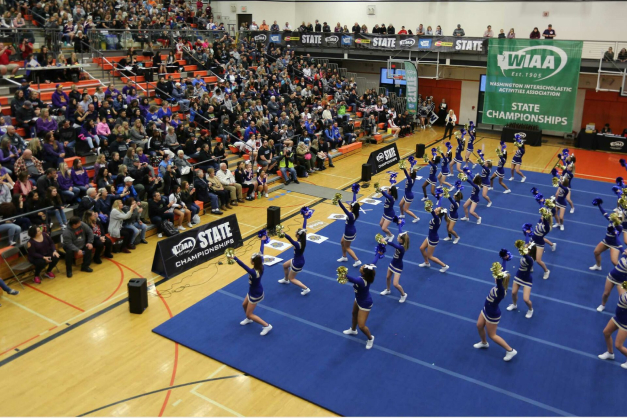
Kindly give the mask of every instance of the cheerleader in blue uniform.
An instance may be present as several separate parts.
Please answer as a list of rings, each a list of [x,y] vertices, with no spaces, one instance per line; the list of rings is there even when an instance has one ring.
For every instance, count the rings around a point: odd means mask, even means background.
[[[604,291],[602,297],[602,303],[597,307],[597,311],[601,312],[605,310],[605,306],[613,288],[616,287],[620,297],[626,291],[622,286],[627,280],[627,250],[622,255],[615,267],[611,270],[606,279]]]
[[[249,290],[242,304],[246,317],[240,324],[245,325],[255,322],[262,326],[261,336],[265,335],[272,330],[272,325],[266,322],[254,313],[257,303],[261,302],[264,298],[264,293],[261,281],[264,270],[263,241],[260,253],[254,253],[251,257],[251,261],[253,268],[248,267],[239,259],[233,255],[233,260],[247,272],[249,277]]]
[[[399,300],[400,303],[404,303],[407,297],[407,293],[405,293],[402,287],[399,283],[401,274],[403,269],[403,258],[405,253],[409,248],[410,239],[406,231],[398,234],[398,244],[392,241],[388,244],[395,248],[395,252],[387,271],[386,282],[386,289],[380,293],[383,295],[387,295],[391,294],[390,286],[393,275],[393,286],[400,292],[401,296]]]
[[[405,188],[405,192],[403,197],[399,205],[400,213],[399,218],[405,218],[406,213],[413,217],[413,223],[416,223],[421,219],[409,210],[411,204],[414,198],[413,189],[416,179],[416,171],[414,168],[410,168],[411,174],[408,173],[406,169],[403,168],[406,177]]]
[[[468,200],[464,203],[463,207],[465,215],[459,220],[465,221],[469,221],[469,213],[477,219],[477,225],[481,224],[481,217],[476,214],[475,209],[479,201],[480,186],[482,185],[482,181],[481,176],[477,174],[471,182],[468,175],[467,181],[472,187],[471,195]],[[470,210],[468,209],[470,206]],[[469,174],[472,175],[472,173]]]
[[[535,260],[544,270],[543,278],[544,280],[548,279],[550,275],[550,271],[542,260],[542,256],[544,251],[545,243],[551,246],[553,252],[554,250],[555,252],[557,244],[550,241],[545,237],[551,231],[551,213],[549,209],[545,208],[541,208],[541,217],[538,223],[532,228],[532,224],[530,223],[523,225],[523,232],[526,238],[531,240],[535,244],[536,252]]]
[[[380,221],[380,226],[382,230],[386,235],[386,239],[389,243],[394,237],[394,234],[391,233],[388,228],[390,224],[396,216],[394,208],[394,204],[398,196],[398,192],[396,186],[392,186],[389,190],[390,192],[389,194],[383,189],[380,190],[382,194],[385,199],[384,206],[384,212],[382,217]]]
[[[458,132],[454,133],[457,140],[457,145],[454,156],[453,160],[457,169],[458,173],[462,173],[462,169],[461,165],[464,161],[462,154],[465,148],[465,141],[464,137],[466,133],[465,129],[461,128],[461,137]]]
[[[492,166],[492,162],[489,160],[485,161],[481,160],[481,175],[480,173],[482,184],[482,195],[487,202],[488,202],[487,207],[491,207],[492,203],[488,195],[488,191],[490,188],[490,177]]]
[[[432,159],[426,160],[430,167],[429,175],[425,182],[423,183],[422,188],[424,197],[420,200],[423,201],[429,200],[428,199],[426,190],[428,185],[431,185],[431,194],[435,196],[435,190],[437,183],[437,178],[438,166],[440,163],[440,157],[435,155],[434,155]]]
[[[450,173],[449,165],[452,160],[452,154],[450,142],[445,143],[447,147],[447,151],[441,153],[441,169],[438,178],[440,185],[443,186],[445,185],[449,187],[453,186],[445,180],[447,177],[451,176],[451,171]]]
[[[493,183],[495,178],[498,177],[499,184],[505,189],[504,194],[512,193],[511,191],[505,184],[503,179],[505,175],[504,169],[507,159],[507,151],[505,143],[502,141],[500,142],[501,147],[500,150],[497,147],[496,151],[499,159],[496,171],[492,175],[490,179],[490,185],[489,190],[493,190]]]
[[[446,189],[444,196],[450,201],[451,205],[446,215],[447,230],[448,236],[443,239],[445,241],[450,241],[454,235],[453,244],[457,244],[460,238],[460,236],[454,231],[454,227],[459,218],[458,216],[458,212],[460,205],[460,203],[463,199],[463,195],[460,186],[452,197],[451,197]]]
[[[474,150],[474,142],[476,138],[475,133],[476,133],[474,125],[472,121],[470,121],[468,132],[469,138],[466,148],[466,152],[464,160],[465,160],[466,165],[467,167],[470,161],[470,156],[473,154]],[[473,165],[473,169],[475,167],[474,163]]]
[[[423,242],[420,248],[421,253],[424,259],[424,263],[419,264],[419,267],[430,267],[430,260],[443,267],[439,271],[443,273],[449,269],[449,266],[444,263],[433,255],[436,247],[439,242],[439,237],[438,230],[441,224],[442,219],[446,212],[446,209],[438,207],[430,211],[432,218],[429,223],[429,230],[428,237]]]
[[[511,176],[508,181],[513,181],[515,177],[515,173],[519,174],[522,178],[521,177],[521,182],[525,182],[526,178],[520,169],[520,167],[522,164],[522,158],[525,153],[525,147],[524,142],[521,138],[516,138],[515,144],[517,147],[516,153],[512,159],[511,166]]]
[[[342,257],[336,261],[340,262],[344,262],[348,261],[347,256],[347,252],[355,261],[352,267],[357,267],[361,265],[361,262],[354,252],[351,248],[351,243],[356,239],[356,228],[355,224],[360,214],[360,205],[356,201],[350,204],[350,212],[339,199],[338,200],[338,204],[345,214],[346,216],[346,222],[344,234],[341,240]]]
[[[517,309],[518,291],[520,287],[523,287],[523,299],[529,310],[525,316],[527,318],[532,318],[534,312],[532,303],[530,300],[530,295],[532,287],[532,283],[533,279],[531,275],[531,271],[536,253],[536,249],[535,244],[531,243],[527,246],[523,240],[517,240],[515,243],[516,248],[518,249],[521,256],[519,268],[514,279],[512,290],[512,303],[507,308],[508,311],[512,311]]]
[[[562,179],[567,178],[569,181],[569,192],[572,185],[572,180],[574,179],[574,175],[576,158],[574,154],[569,154],[564,160],[564,164],[562,174]],[[575,211],[574,205],[572,201],[572,193],[568,193],[566,199],[571,208],[569,213],[574,213]]]
[[[370,292],[370,285],[374,282],[375,276],[375,270],[376,266],[373,264],[361,265],[360,272],[361,277],[357,278],[347,275],[347,280],[353,284],[355,295],[355,299],[352,312],[352,321],[351,328],[342,332],[347,335],[357,335],[357,326],[365,334],[368,339],[365,349],[371,349],[374,342],[374,338],[366,324],[370,311],[373,305],[373,301]]]
[[[497,335],[497,329],[501,316],[499,305],[506,294],[510,278],[510,276],[505,270],[505,260],[501,263],[494,263],[491,270],[496,283],[496,286],[491,289],[487,297],[482,310],[479,315],[476,326],[481,339],[479,343],[474,344],[474,348],[481,349],[486,349],[490,346],[486,338],[486,329],[489,337],[496,343],[507,351],[503,361],[510,361],[513,357],[517,355],[517,351],[510,347],[504,339]]]
[[[593,206],[598,206],[602,214],[609,222],[608,227],[607,225],[605,238],[597,245],[594,251],[595,265],[594,265],[588,269],[601,271],[601,254],[608,249],[610,249],[610,256],[613,265],[617,265],[619,256],[622,250],[622,245],[620,242],[619,237],[623,230],[622,226],[623,218],[622,211],[618,210],[614,211],[610,216],[602,207],[602,200],[598,198],[593,200]]]
[[[569,183],[570,185],[570,180],[566,177],[562,177],[558,184],[558,189],[555,195],[555,204],[557,208],[555,216],[557,222],[552,227],[559,227],[560,230],[564,231],[564,218],[565,212],[567,205],[567,200],[569,196],[570,192]]]
[[[303,269],[305,262],[304,254],[306,246],[306,229],[300,228],[296,234],[297,241],[293,240],[286,232],[285,236],[294,247],[294,255],[292,259],[287,261],[283,264],[284,274],[284,278],[278,280],[279,283],[284,284],[289,284],[291,283],[303,289],[301,295],[306,295],[310,293],[310,289],[300,281],[296,279],[297,274]]]
[[[614,360],[615,357],[613,349],[614,345],[623,355],[627,357],[627,349],[624,344],[627,337],[627,292],[619,296],[615,316],[609,320],[603,332],[607,347],[607,351],[597,357],[603,360]],[[612,334],[616,331],[618,331],[615,343],[612,340]],[[620,364],[622,368],[627,369],[627,362]],[[624,281],[622,285],[623,290],[627,289],[627,285]]]

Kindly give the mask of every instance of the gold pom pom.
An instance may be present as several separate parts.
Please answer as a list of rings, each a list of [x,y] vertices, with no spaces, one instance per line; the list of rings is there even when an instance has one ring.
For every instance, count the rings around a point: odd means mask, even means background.
[[[622,222],[622,218],[621,214],[617,212],[614,212],[609,215],[609,219],[614,225],[615,226],[619,226]]]
[[[457,177],[462,181],[466,181],[468,177],[467,176],[467,175],[463,173],[459,173]]]
[[[426,200],[428,201],[425,201],[425,211],[431,213],[433,206],[433,202],[430,201],[430,200]]]
[[[338,283],[343,284],[347,283],[348,279],[347,278],[348,268],[344,266],[341,266],[337,268],[337,279]]]
[[[448,199],[450,195],[450,192],[448,188],[444,187],[443,190],[443,197],[444,197]]]
[[[338,192],[338,193],[335,194],[332,200],[332,204],[334,205],[338,205],[338,203],[342,198],[342,194]]]
[[[280,238],[284,238],[285,236],[284,230],[284,226],[279,224],[275,227],[275,231],[276,235]]]
[[[627,209],[627,196],[626,198],[624,194],[618,201],[619,206],[623,209]]]
[[[518,250],[521,255],[525,255],[528,254],[528,250],[525,245],[525,242],[522,240],[518,240],[516,241],[515,242],[515,246]]]
[[[504,276],[504,272],[503,272],[501,263],[497,262],[495,262],[492,264],[491,271],[494,278],[501,278]]]
[[[402,170],[406,168],[406,160],[401,160],[399,163],[399,168]]]
[[[376,234],[375,239],[376,242],[382,244],[387,244],[387,242],[382,234]]]
[[[427,154],[426,153],[423,157],[424,161],[427,163],[429,162],[429,158]]]
[[[553,195],[551,198],[547,199],[545,199],[544,204],[546,207],[550,209],[555,208],[555,199]]]
[[[553,187],[558,187],[559,185],[559,178],[557,177],[553,177],[552,179],[552,183]]]
[[[380,187],[380,183],[379,182],[375,182],[374,184],[374,188],[377,193],[380,193],[381,191]]]
[[[541,215],[544,219],[550,220],[552,216],[551,210],[545,207],[541,207],[539,211]]]
[[[234,264],[234,262],[235,250],[232,248],[227,248],[224,253],[227,259],[227,263],[230,264]]]

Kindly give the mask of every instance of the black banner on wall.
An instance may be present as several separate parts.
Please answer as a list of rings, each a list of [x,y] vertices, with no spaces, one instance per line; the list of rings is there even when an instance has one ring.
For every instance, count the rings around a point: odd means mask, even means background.
[[[242,238],[236,215],[231,215],[210,223],[193,228],[177,235],[157,242],[152,268],[152,272],[169,279],[223,254],[226,248],[239,248],[242,244]]]
[[[400,156],[397,147],[395,143],[389,145],[378,150],[372,152],[369,157],[367,164],[370,164],[372,167],[372,173],[373,175],[382,171],[400,162]]]

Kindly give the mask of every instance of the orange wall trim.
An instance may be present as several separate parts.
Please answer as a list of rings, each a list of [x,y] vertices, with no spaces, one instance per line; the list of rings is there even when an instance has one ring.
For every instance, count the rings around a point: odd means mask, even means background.
[[[598,131],[608,122],[614,134],[622,134],[623,129],[627,128],[627,97],[623,97],[617,92],[596,92],[595,90],[587,89],[584,104],[582,122],[582,129],[589,123],[595,123]]]
[[[433,96],[436,104],[435,114],[437,112],[442,99],[445,99],[449,110],[452,109],[459,118],[461,97],[462,82],[459,80],[444,80],[424,79],[420,78],[418,83],[419,87],[419,93],[424,98],[429,96]]]

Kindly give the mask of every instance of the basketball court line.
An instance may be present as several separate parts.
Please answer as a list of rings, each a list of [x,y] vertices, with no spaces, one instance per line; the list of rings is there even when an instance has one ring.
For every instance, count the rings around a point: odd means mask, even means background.
[[[197,390],[206,382],[202,382],[190,390],[190,393],[224,410],[236,416],[241,417],[245,416],[209,398],[204,395],[197,392]],[[210,381],[220,372],[227,367],[224,363],[219,368],[210,375],[205,381]],[[242,374],[235,377],[245,377],[245,374]]]
[[[574,416],[573,414],[532,399],[509,391],[482,381],[424,361],[384,347],[379,344],[375,344],[372,348],[405,360],[461,380],[480,386],[487,389],[527,403],[553,413],[563,416]],[[274,313],[331,334],[357,343],[363,346],[364,340],[344,334],[340,331],[337,331],[271,307],[264,304],[259,304],[258,308],[264,309]],[[220,289],[217,292],[235,299],[240,300],[240,296],[231,293]],[[336,279],[329,279],[334,281]],[[477,321],[473,320],[473,323]]]
[[[53,325],[60,326],[61,324],[25,306],[8,298],[3,296],[2,298],[3,300],[12,304],[36,316],[44,320],[53,324]]]

